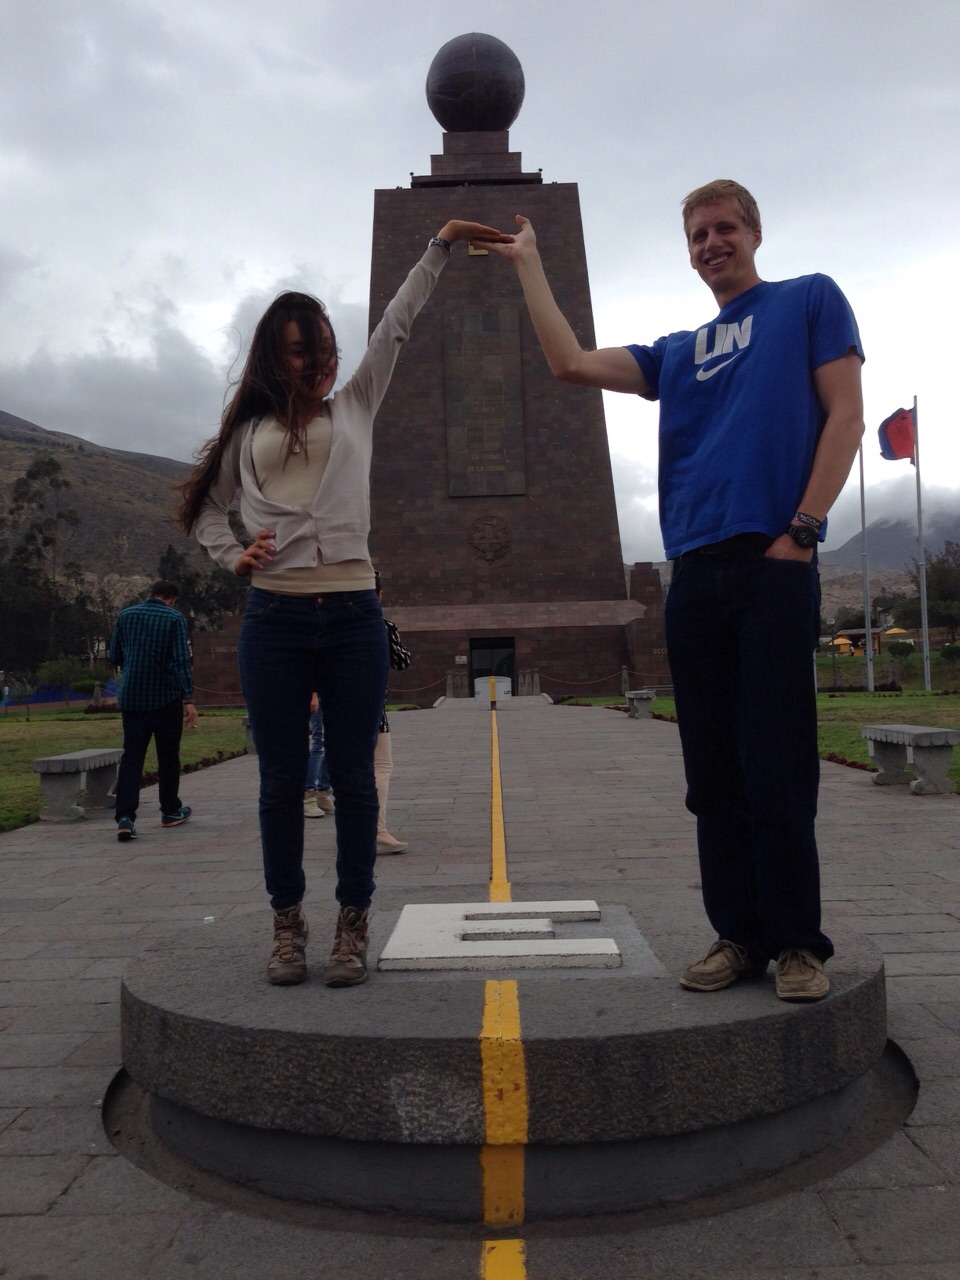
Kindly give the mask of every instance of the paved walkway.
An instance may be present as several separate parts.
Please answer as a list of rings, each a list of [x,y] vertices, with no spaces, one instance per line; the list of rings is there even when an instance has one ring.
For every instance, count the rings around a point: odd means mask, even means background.
[[[164,832],[154,820],[155,790],[145,792],[137,843],[121,847],[106,816],[69,826],[38,824],[0,838],[0,1274],[6,1280],[132,1280],[355,1276],[378,1280],[456,1280],[481,1274],[482,1229],[433,1228],[326,1213],[265,1217],[246,1207],[228,1206],[156,1180],[117,1154],[101,1128],[100,1103],[119,1064],[119,981],[125,962],[157,938],[237,914],[263,913],[265,962],[270,938],[260,878],[255,761],[242,758],[185,779],[182,793],[197,815],[188,826]],[[501,1273],[538,1280],[707,1280],[958,1280],[960,1255],[960,799],[876,789],[865,772],[824,765],[820,826],[827,930],[832,921],[870,935],[886,955],[891,1035],[908,1054],[920,1080],[919,1102],[905,1129],[852,1168],[789,1194],[704,1218],[661,1225],[566,1223],[560,1229],[523,1231],[526,1270]],[[678,968],[710,940],[699,902],[692,822],[684,807],[676,727],[600,709],[552,707],[535,698],[503,703],[498,716],[509,876],[515,900],[581,896],[626,905],[666,965]],[[454,701],[434,711],[395,715],[390,828],[412,844],[409,855],[383,859],[378,869],[380,907],[397,910],[407,901],[485,899],[489,874],[489,715],[481,703]],[[332,931],[332,820],[307,825],[313,965],[323,956],[327,903]]]

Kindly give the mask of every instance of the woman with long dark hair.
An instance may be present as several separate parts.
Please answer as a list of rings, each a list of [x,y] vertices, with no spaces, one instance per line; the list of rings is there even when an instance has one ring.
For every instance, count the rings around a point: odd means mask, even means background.
[[[373,420],[386,391],[399,352],[457,240],[495,241],[512,239],[479,223],[455,220],[444,225],[389,304],[353,377],[334,395],[339,356],[333,327],[324,306],[309,295],[287,291],[274,300],[256,327],[247,360],[217,436],[208,442],[183,490],[179,518],[184,531],[194,533],[218,564],[252,580],[239,643],[240,671],[260,767],[260,824],[266,885],[274,915],[274,942],[266,976],[272,984],[291,985],[306,978],[303,855],[307,728],[311,693],[318,690],[323,711],[328,767],[336,800],[338,916],[333,951],[323,973],[327,986],[351,986],[365,981],[369,907],[373,893],[378,809],[373,759],[387,678],[387,640],[367,545],[370,515],[369,490]],[[247,548],[238,543],[227,515],[239,491],[242,523],[256,535]]]

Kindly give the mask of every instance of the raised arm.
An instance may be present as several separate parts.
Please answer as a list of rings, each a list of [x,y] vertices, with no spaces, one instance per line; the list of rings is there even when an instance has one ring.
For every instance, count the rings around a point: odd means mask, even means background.
[[[551,372],[560,380],[624,393],[645,394],[650,389],[636,359],[623,347],[584,351],[558,306],[546,277],[537,247],[534,229],[527,218],[517,214],[516,221],[520,230],[510,243],[485,241],[483,246],[512,262],[517,272],[529,313]]]

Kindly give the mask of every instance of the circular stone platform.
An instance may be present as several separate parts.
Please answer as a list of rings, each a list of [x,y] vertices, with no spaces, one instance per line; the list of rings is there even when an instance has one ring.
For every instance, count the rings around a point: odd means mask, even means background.
[[[381,973],[354,990],[328,990],[318,978],[325,948],[315,939],[311,980],[296,988],[271,988],[265,980],[264,920],[258,915],[182,933],[129,965],[122,987],[123,1058],[127,1073],[151,1097],[154,1129],[175,1152],[229,1179],[284,1198],[470,1222],[482,1218],[480,1148],[485,1140],[480,1043],[485,978],[517,977],[530,1119],[526,1157],[527,1220],[632,1210],[708,1195],[786,1167],[836,1142],[870,1109],[875,1094],[873,1072],[887,1044],[883,958],[863,937],[835,932],[838,959],[830,963],[831,994],[817,1005],[788,1005],[775,998],[772,975],[713,994],[685,993],[672,973],[650,976],[631,970],[629,953],[621,970],[463,973]],[[374,965],[395,916],[376,916],[370,947]]]

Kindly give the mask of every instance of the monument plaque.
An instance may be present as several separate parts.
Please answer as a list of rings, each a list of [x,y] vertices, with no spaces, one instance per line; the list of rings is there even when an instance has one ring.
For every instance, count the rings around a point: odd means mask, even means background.
[[[519,314],[514,306],[448,314],[444,323],[444,381],[447,437],[448,489],[449,497],[515,495],[526,492]]]

